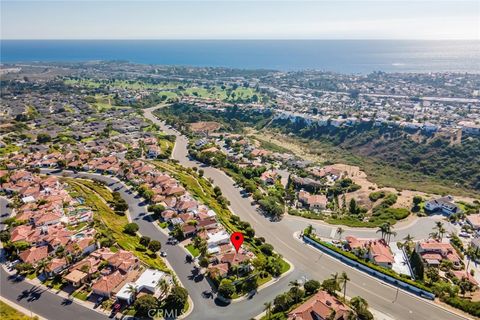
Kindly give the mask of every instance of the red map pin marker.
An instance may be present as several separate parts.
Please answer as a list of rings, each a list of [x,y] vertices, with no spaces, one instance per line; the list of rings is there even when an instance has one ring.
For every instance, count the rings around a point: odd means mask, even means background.
[[[231,236],[230,238],[231,242],[235,248],[237,253],[238,253],[239,249],[242,244],[244,240],[244,237],[242,233],[240,232],[234,232]]]

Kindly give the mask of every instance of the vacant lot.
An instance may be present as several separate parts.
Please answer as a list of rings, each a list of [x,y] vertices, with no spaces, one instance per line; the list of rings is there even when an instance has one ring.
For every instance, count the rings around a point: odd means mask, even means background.
[[[190,126],[191,130],[195,132],[206,131],[214,131],[218,130],[221,126],[221,124],[217,122],[211,121],[207,122],[201,122],[191,123]]]

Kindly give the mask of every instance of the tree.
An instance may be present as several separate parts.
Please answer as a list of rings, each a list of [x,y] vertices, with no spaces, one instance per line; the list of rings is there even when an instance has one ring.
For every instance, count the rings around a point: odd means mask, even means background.
[[[29,263],[19,263],[15,265],[15,269],[17,272],[17,273],[21,275],[26,274],[34,270],[33,265]]]
[[[425,273],[429,280],[431,284],[432,284],[439,281],[440,279],[440,277],[438,269],[433,267],[428,267]]]
[[[156,309],[158,306],[157,299],[151,295],[147,294],[140,297],[136,300],[134,304],[134,308],[137,314],[135,315],[148,317],[149,315],[149,310]]]
[[[437,230],[438,237],[439,241],[442,241],[444,234],[447,232],[444,226],[443,222],[439,221],[438,220],[435,224],[435,225],[434,229]]]
[[[165,307],[168,308],[176,310],[183,310],[183,309],[188,298],[188,294],[187,290],[182,287],[178,286],[173,286],[169,294],[165,300]]]
[[[265,302],[264,304],[265,308],[264,309],[266,312],[267,320],[269,320],[271,316],[272,303],[270,300],[269,302]]]
[[[423,198],[421,196],[417,195],[415,195],[412,200],[413,204],[415,208],[419,208],[418,207],[423,200]]]
[[[180,224],[176,224],[171,232],[172,236],[179,240],[183,240],[184,238],[184,234],[182,228]]]
[[[349,206],[349,213],[352,215],[357,215],[360,211],[355,199],[353,197],[350,201]]]
[[[265,243],[260,246],[260,248],[261,252],[268,256],[271,256],[273,253],[274,248],[271,244]]]
[[[165,296],[169,289],[169,285],[165,278],[161,278],[157,283],[156,286],[160,291],[160,297],[162,298]]]
[[[422,260],[422,259],[417,252],[414,251],[411,255],[410,259],[410,263],[412,267],[414,274],[415,272],[416,279],[421,280],[425,279],[424,278],[424,266]]]
[[[148,244],[149,244],[151,240],[150,237],[146,236],[142,236],[139,241],[141,245],[142,244],[144,246],[148,246]]]
[[[468,249],[467,247],[466,255],[468,259],[467,265],[465,270],[468,272],[471,259],[472,260],[474,260],[478,258],[479,252],[479,248],[477,247],[475,248],[471,245],[469,245]]]
[[[138,293],[138,289],[137,286],[133,285],[134,284],[129,284],[126,289],[126,292],[130,294],[133,298],[133,300],[135,300]]]
[[[165,209],[165,207],[164,206],[159,204],[154,204],[156,205],[152,205],[148,206],[148,211],[153,213],[155,215],[160,215]]]
[[[368,309],[368,304],[366,300],[359,296],[355,296],[357,297],[353,297],[350,301],[350,303],[357,315],[359,320],[373,320],[374,318],[372,314]]]
[[[226,298],[230,298],[236,291],[236,289],[231,280],[224,278],[226,279],[222,279],[218,287],[218,293],[222,296]]]
[[[313,228],[312,224],[310,224],[305,228],[304,233],[304,234],[308,236],[313,235],[311,234],[315,232],[314,226]]]
[[[139,226],[135,223],[129,223],[124,226],[123,232],[131,235],[135,235],[138,230],[139,230]]]
[[[396,235],[396,232],[392,231],[392,228],[390,222],[386,222],[382,224],[377,231],[378,232],[376,233],[381,232],[382,238],[388,242],[390,242],[390,239],[391,235]]]
[[[288,309],[291,305],[293,302],[293,300],[291,296],[287,293],[283,293],[275,297],[274,302],[275,310],[279,311],[283,311],[288,310]]]
[[[161,247],[161,242],[157,240],[152,240],[148,245],[148,249],[149,249],[154,252],[156,252],[160,250],[162,246]]]
[[[350,279],[348,276],[346,272],[342,272],[338,280],[341,285],[343,286],[343,291],[344,295],[343,297],[345,301],[346,293],[347,282],[351,280]]]
[[[305,290],[307,295],[309,295],[315,293],[320,289],[321,285],[319,281],[315,280],[309,280],[305,282],[303,287],[304,287]]]
[[[204,268],[208,267],[209,263],[209,261],[206,257],[202,256],[201,256],[199,260],[199,265]]]
[[[305,293],[304,290],[301,289],[299,285],[298,286],[294,286],[289,290],[289,294],[291,295],[295,302],[296,303],[298,303],[303,297]]]
[[[410,252],[412,248],[413,242],[414,237],[409,234],[406,234],[408,235],[404,237],[405,242],[404,243],[404,247],[406,247],[408,252]]]
[[[333,274],[331,278],[328,278],[323,281],[321,287],[329,293],[333,295],[335,295],[337,290],[338,292],[340,289],[340,287],[338,281],[338,274],[336,273],[334,274]]]
[[[44,260],[39,261],[36,266],[36,269],[37,273],[42,274],[45,270],[48,264],[47,260],[43,259]]]
[[[339,240],[341,240],[342,236],[343,232],[344,234],[344,229],[342,227],[338,227],[336,230],[336,232],[339,236]]]
[[[461,293],[465,298],[465,294],[468,292],[472,291],[473,285],[472,287],[472,283],[469,280],[464,277],[462,277],[462,278],[458,284]]]
[[[7,230],[4,230],[0,231],[0,241],[5,243],[9,241],[10,239],[10,232]]]

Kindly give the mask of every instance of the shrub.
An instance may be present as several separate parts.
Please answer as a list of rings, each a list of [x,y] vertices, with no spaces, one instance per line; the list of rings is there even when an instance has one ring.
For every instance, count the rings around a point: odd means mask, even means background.
[[[268,256],[271,256],[273,253],[274,248],[273,247],[271,244],[265,243],[260,246],[260,248],[261,252]]]
[[[315,280],[309,280],[304,283],[304,288],[307,295],[317,292],[321,285],[319,281]]]
[[[149,249],[154,252],[156,252],[160,250],[161,248],[161,242],[157,240],[152,240],[148,245],[148,249]]]
[[[340,254],[354,261],[362,264],[374,270],[384,274],[392,277],[400,281],[402,281],[418,288],[424,290],[428,292],[432,292],[432,290],[421,283],[411,280],[403,278],[396,273],[392,270],[383,268],[379,266],[369,262],[362,260],[352,253],[344,251],[329,243],[321,241],[314,237],[310,236],[308,238],[327,248]]]
[[[218,288],[218,293],[222,296],[226,298],[230,298],[236,291],[236,289],[231,280],[227,279],[222,279]]]
[[[129,223],[125,225],[124,228],[123,232],[131,235],[135,235],[136,233],[139,229],[138,225],[135,223]]]

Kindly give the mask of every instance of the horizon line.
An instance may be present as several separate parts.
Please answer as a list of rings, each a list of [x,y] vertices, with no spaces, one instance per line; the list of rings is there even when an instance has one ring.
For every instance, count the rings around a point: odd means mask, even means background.
[[[0,38],[0,41],[367,41],[365,40],[372,41],[480,41],[480,38],[401,38],[10,38],[4,39]]]

